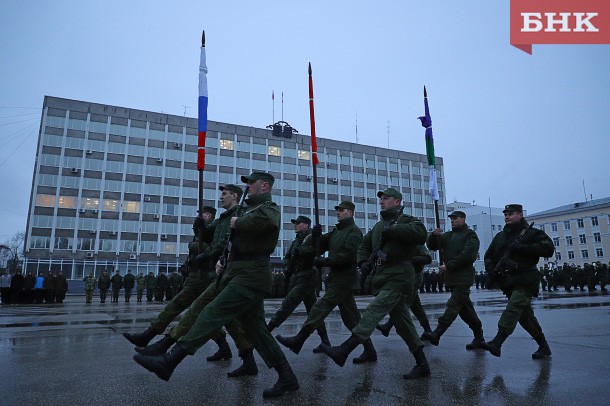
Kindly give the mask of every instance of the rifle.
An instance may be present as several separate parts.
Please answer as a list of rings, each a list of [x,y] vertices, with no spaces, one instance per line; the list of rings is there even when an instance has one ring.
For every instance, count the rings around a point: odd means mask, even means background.
[[[360,285],[364,290],[364,284],[370,272],[371,276],[375,274],[378,261],[385,261],[387,258],[387,254],[382,251],[385,244],[385,241],[383,237],[383,231],[378,243],[371,253],[368,259],[364,261],[363,266],[361,266],[361,276]],[[397,212],[393,220],[386,224],[383,229],[385,230],[394,225],[403,214],[404,206],[400,206],[400,208]]]
[[[507,248],[504,254],[498,262],[494,268],[493,273],[496,277],[503,278],[509,274],[509,270],[505,268],[504,264],[509,258],[515,245],[520,243],[523,239],[527,231],[533,227],[534,223],[533,221],[528,227],[523,229],[519,235]]]
[[[217,275],[215,283],[216,289],[219,286],[221,279],[229,259],[229,255],[231,251],[232,247],[232,239],[234,231],[234,228],[230,228],[228,235],[227,241],[224,248],[219,260],[223,268],[223,272]],[[242,215],[243,205],[247,196],[250,187],[248,184],[245,189],[240,202],[237,207],[235,211],[235,217],[239,217]]]

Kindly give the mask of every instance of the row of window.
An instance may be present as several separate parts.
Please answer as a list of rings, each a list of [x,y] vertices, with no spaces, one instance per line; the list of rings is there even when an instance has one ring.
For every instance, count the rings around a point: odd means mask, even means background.
[[[602,241],[601,233],[597,232],[593,232],[593,239],[595,243],[601,243]],[[581,244],[587,244],[587,237],[585,234],[580,234],[578,237],[580,245]],[[573,244],[573,237],[571,236],[566,236],[565,238],[565,242],[566,246],[572,246]],[[554,237],[553,240],[556,247],[560,247],[560,238],[558,237]]]
[[[600,247],[595,249],[597,259],[598,258],[603,258],[604,256],[603,248]],[[589,259],[589,253],[587,249],[584,249],[580,251],[581,256],[579,256],[583,259]],[[567,251],[567,258],[568,260],[573,259],[575,259],[575,252],[573,251]],[[555,257],[557,261],[561,261],[562,260],[562,256],[561,252],[557,251],[555,254]]]
[[[599,226],[599,220],[597,215],[590,217],[592,227],[596,227]],[[572,220],[563,220],[563,226],[564,230],[571,230],[571,224]],[[584,219],[579,217],[576,221],[578,228],[584,228]],[[551,231],[555,232],[558,231],[558,224],[559,223],[555,222],[550,223]],[[544,231],[546,224],[542,224],[540,228]],[[608,217],[609,224],[610,222],[610,214]]]
[[[80,238],[76,239],[65,237],[56,237],[52,243],[51,237],[33,236],[30,239],[30,248],[39,249],[50,249],[52,244],[55,250],[71,250],[86,251],[117,252],[136,253],[139,244],[140,253],[157,253],[157,248],[159,248],[159,253],[164,254],[175,254],[177,242],[171,242],[143,241],[139,242],[130,240],[122,241],[103,239],[97,240],[97,244],[95,238]],[[184,254],[188,253],[188,243],[179,243],[180,250],[180,254]]]

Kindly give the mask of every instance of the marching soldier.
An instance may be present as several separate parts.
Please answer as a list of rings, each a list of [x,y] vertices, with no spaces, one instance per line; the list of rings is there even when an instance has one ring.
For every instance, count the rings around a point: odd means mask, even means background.
[[[554,244],[548,235],[542,230],[529,226],[524,217],[522,205],[518,204],[508,204],[503,211],[506,225],[503,230],[496,235],[487,250],[484,257],[486,270],[491,273],[501,271],[501,287],[504,293],[509,299],[507,306],[502,314],[498,323],[498,332],[494,339],[483,344],[482,347],[498,358],[501,354],[501,347],[504,342],[513,331],[518,323],[532,336],[539,346],[538,350],[532,354],[532,359],[542,359],[550,356],[551,352],[540,325],[534,314],[531,304],[531,297],[538,297],[538,288],[539,284],[536,266],[541,257],[552,257],[554,250]]]
[[[284,273],[286,278],[290,280],[290,288],[280,307],[276,312],[267,325],[268,332],[272,332],[275,328],[280,326],[294,311],[299,304],[303,301],[308,315],[316,301],[317,272],[314,267],[315,253],[315,249],[312,243],[312,234],[310,229],[311,219],[301,215],[291,221],[294,225],[296,236],[286,254],[284,259],[285,267]],[[322,322],[317,330],[322,342],[329,345],[330,344],[324,322]],[[321,349],[317,347],[312,351],[315,353],[320,353]]]
[[[247,336],[252,338],[257,350],[269,367],[273,367],[279,374],[278,380],[273,387],[264,390],[263,397],[278,397],[289,391],[295,391],[299,389],[298,381],[279,346],[267,330],[264,315],[264,299],[271,289],[272,277],[269,259],[276,247],[280,231],[281,223],[279,206],[272,202],[271,188],[274,182],[273,175],[263,172],[254,172],[249,176],[242,176],[242,181],[249,184],[247,204],[248,208],[243,217],[231,217],[230,224],[232,230],[230,254],[226,266],[219,260],[216,265],[217,272],[223,274],[223,289],[213,301],[209,303],[199,315],[194,325],[186,335],[181,337],[169,353],[159,356],[149,356],[137,354],[133,357],[136,361],[162,379],[169,380],[176,366],[188,355],[193,355],[210,337],[212,333],[232,320],[237,319],[243,327]]]
[[[473,264],[476,260],[480,243],[476,233],[466,225],[466,214],[462,211],[453,211],[449,216],[451,223],[452,230],[444,233],[440,228],[436,228],[428,237],[426,243],[429,249],[439,251],[443,262],[439,267],[439,272],[444,273],[447,285],[451,291],[451,296],[447,302],[444,314],[439,317],[436,329],[430,333],[424,333],[424,337],[428,339],[433,345],[438,346],[440,338],[458,316],[467,324],[473,333],[474,337],[471,343],[466,345],[467,350],[477,349],[485,341],[483,335],[482,324],[476,313],[470,297],[470,288],[473,284],[475,272]]]
[[[129,270],[128,268],[127,273],[123,279],[123,283],[125,292],[125,303],[129,303],[132,291],[135,285],[135,278],[130,269]]]
[[[332,310],[338,306],[344,325],[351,331],[360,321],[361,317],[355,302],[354,291],[360,289],[356,263],[358,248],[362,240],[362,233],[353,220],[355,206],[352,202],[342,201],[339,205],[335,206],[338,222],[334,230],[323,235],[320,226],[316,225],[312,231],[313,237],[319,237],[320,252],[328,251],[328,258],[316,258],[316,266],[320,268],[326,266],[332,268],[326,279],[327,283],[324,295],[314,305],[297,335],[290,337],[276,335],[276,339],[283,345],[298,355],[306,339],[317,329]],[[354,358],[353,363],[375,362],[377,358],[377,353],[369,337],[361,342],[365,351],[358,357]]]
[[[320,348],[340,366],[343,366],[349,354],[360,344],[368,340],[379,322],[389,313],[398,334],[408,346],[415,359],[416,364],[411,371],[403,376],[407,380],[430,376],[430,369],[423,351],[423,345],[417,334],[408,309],[413,303],[417,279],[411,262],[418,250],[418,246],[426,241],[426,229],[420,220],[414,217],[402,214],[402,194],[392,187],[378,192],[381,211],[381,219],[365,236],[358,250],[358,263],[363,275],[373,272],[372,283],[374,300],[368,305],[359,322],[351,331],[351,336],[337,348],[322,344]]]
[[[96,281],[92,271],[84,279],[84,287],[86,295],[86,303],[90,304],[91,302],[92,304],[93,293],[95,289],[96,285]]]

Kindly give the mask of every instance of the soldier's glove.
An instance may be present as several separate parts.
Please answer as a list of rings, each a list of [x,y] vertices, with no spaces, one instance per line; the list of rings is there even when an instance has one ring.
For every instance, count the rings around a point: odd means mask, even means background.
[[[322,235],[322,226],[318,224],[316,226],[315,224],[313,228],[312,229],[312,237],[318,237]]]
[[[325,265],[326,267],[327,259],[323,257],[316,257],[314,262],[317,269],[322,269]]]
[[[507,258],[504,262],[504,266],[507,270],[509,274],[515,273],[518,269],[519,268],[519,264],[513,260],[509,258]]]
[[[205,221],[202,217],[198,216],[196,217],[195,218],[193,224],[193,230],[196,232],[200,231],[198,230],[200,229],[204,229],[205,227]]]
[[[210,259],[210,255],[209,257],[208,253],[205,252],[200,254],[195,258],[195,262],[198,267],[205,265]]]

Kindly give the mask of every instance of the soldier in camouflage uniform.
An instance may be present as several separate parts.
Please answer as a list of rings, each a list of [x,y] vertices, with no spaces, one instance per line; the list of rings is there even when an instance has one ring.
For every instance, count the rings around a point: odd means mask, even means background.
[[[84,283],[84,287],[86,295],[86,303],[92,303],[93,293],[96,287],[96,280],[92,272],[91,272],[83,279]]]
[[[362,274],[373,273],[372,283],[374,299],[366,308],[359,323],[351,329],[351,336],[337,348],[322,344],[320,348],[340,366],[343,366],[349,354],[360,344],[369,339],[377,324],[388,314],[395,324],[397,333],[408,346],[415,359],[416,364],[411,371],[403,376],[407,380],[430,376],[430,369],[423,351],[423,345],[417,334],[408,309],[413,303],[417,279],[411,262],[418,251],[418,246],[425,242],[427,233],[425,227],[419,219],[401,213],[402,194],[393,188],[387,188],[377,193],[381,209],[381,218],[365,236],[358,250],[357,257]],[[371,254],[375,256],[375,263],[370,265]]]
[[[432,250],[438,250],[442,255],[442,263],[439,268],[439,272],[444,273],[449,287],[451,291],[451,295],[447,302],[445,311],[438,319],[438,325],[432,333],[424,333],[424,337],[428,339],[433,345],[438,346],[441,337],[458,316],[467,324],[472,331],[474,336],[473,341],[465,346],[467,350],[478,349],[484,340],[482,324],[476,313],[470,297],[470,288],[474,280],[475,270],[473,264],[476,260],[480,244],[477,234],[466,225],[466,214],[462,211],[457,210],[449,214],[452,230],[444,233],[440,228],[435,229],[427,238],[427,247]]]
[[[286,278],[290,280],[290,288],[286,297],[283,301],[280,308],[276,312],[267,325],[267,329],[271,332],[282,324],[294,311],[300,303],[304,303],[308,315],[316,301],[317,272],[314,267],[315,249],[312,244],[310,225],[312,220],[302,215],[290,221],[294,224],[296,236],[288,250],[284,259],[285,269],[284,273]],[[322,342],[330,345],[324,322],[322,322],[317,330]],[[320,353],[321,349],[317,347],[312,351],[315,353]]]
[[[491,273],[497,268],[502,270],[501,287],[504,293],[509,299],[508,305],[502,314],[498,323],[498,332],[495,338],[489,342],[484,343],[482,347],[498,358],[501,354],[501,347],[503,343],[519,324],[532,336],[539,346],[538,350],[532,354],[532,359],[542,359],[550,356],[551,352],[540,325],[534,314],[531,304],[531,299],[538,296],[538,278],[536,266],[541,256],[547,258],[552,256],[554,252],[554,243],[545,232],[539,229],[530,227],[523,216],[523,207],[518,204],[508,204],[504,208],[505,228],[495,236],[487,250],[484,257],[486,270]],[[522,238],[520,242],[516,242],[517,238]]]
[[[423,307],[418,293],[423,281],[422,271],[425,265],[432,263],[432,258],[428,250],[425,245],[420,245],[418,248],[417,254],[413,257],[412,264],[416,274],[416,282],[414,286],[413,294],[414,296],[413,303],[409,308],[425,332],[431,333],[432,332],[427,315]],[[388,337],[391,329],[393,328],[394,324],[391,318],[384,324],[379,324],[375,327],[385,336]],[[422,341],[426,339],[423,334],[419,337]]]
[[[223,276],[221,283],[223,288],[216,298],[206,305],[187,334],[181,337],[169,353],[158,356],[150,356],[138,354],[133,359],[162,379],[168,380],[176,367],[187,355],[192,355],[209,340],[213,333],[234,319],[238,319],[249,339],[251,339],[257,351],[263,358],[268,367],[273,367],[279,374],[278,380],[273,387],[264,390],[263,397],[275,397],[299,388],[298,381],[279,346],[267,330],[264,315],[264,298],[270,292],[272,280],[270,257],[276,247],[281,226],[280,209],[272,200],[271,189],[274,182],[273,176],[264,172],[253,172],[249,177],[242,176],[242,181],[247,182],[249,186],[246,212],[243,216],[230,218],[231,236],[231,249],[226,267],[220,260],[216,263],[216,271]]]
[[[147,301],[148,302],[149,302],[153,301],[156,288],[156,278],[153,273],[154,272],[150,271],[145,278],[146,293]]]
[[[129,303],[132,291],[135,285],[135,278],[130,269],[129,270],[128,268],[127,273],[123,279],[123,283],[125,292],[125,303]]]
[[[123,277],[119,274],[121,273],[118,269],[112,277],[111,276],[112,294],[112,298],[111,302],[116,303],[118,303],[119,296],[120,292],[120,290],[123,286]]]
[[[177,316],[191,304],[203,291],[211,281],[212,278],[204,269],[201,273],[195,262],[195,259],[199,253],[199,246],[197,235],[200,227],[205,227],[205,223],[211,223],[216,213],[216,208],[205,206],[202,214],[195,219],[193,226],[194,237],[192,242],[188,245],[189,253],[187,261],[189,272],[184,285],[184,289],[166,305],[156,318],[151,320],[149,328],[143,332],[134,334],[130,333],[123,333],[124,337],[138,347],[146,347],[151,340],[157,335],[162,334],[171,322]],[[147,284],[147,297],[148,301],[152,300],[152,291]],[[151,272],[147,278],[147,282],[154,281],[154,277]],[[207,244],[204,243],[203,248],[207,248]]]
[[[106,270],[104,270],[100,276],[97,283],[99,291],[100,291],[100,301],[101,303],[105,303],[106,298],[108,290],[110,287],[111,281],[110,283],[110,278]]]
[[[137,285],[136,287],[137,297],[137,303],[142,302],[143,294],[144,291],[146,287],[145,282],[145,278],[144,274],[140,272],[136,277],[136,281]]]
[[[328,251],[328,258],[317,257],[316,262],[316,267],[330,267],[331,271],[326,279],[327,285],[324,295],[314,305],[297,335],[290,337],[276,335],[276,340],[298,355],[306,339],[319,327],[334,308],[338,306],[343,323],[350,331],[360,322],[361,317],[355,302],[354,292],[360,290],[356,262],[357,251],[362,239],[362,233],[353,220],[355,206],[352,202],[342,201],[339,205],[335,206],[338,222],[334,230],[323,235],[319,225],[314,226],[311,237],[319,237],[320,253]],[[369,338],[362,341],[364,352],[353,360],[354,363],[362,363],[373,362],[377,360],[377,354],[372,342]]]
[[[179,292],[180,291],[183,279],[181,275],[178,272],[176,268],[172,273],[169,278],[169,283],[167,295],[168,300],[172,300]]]

